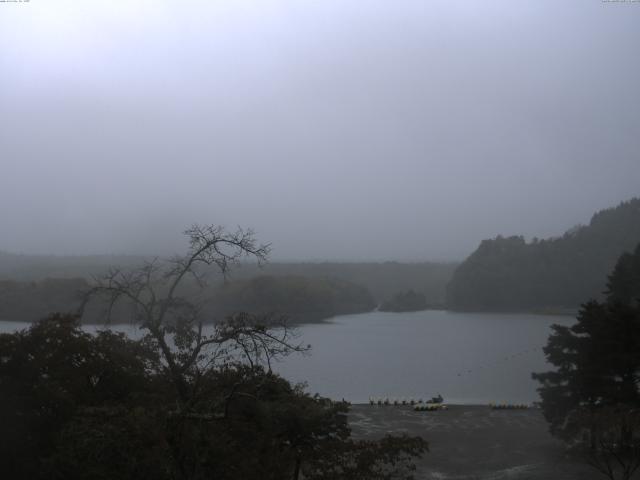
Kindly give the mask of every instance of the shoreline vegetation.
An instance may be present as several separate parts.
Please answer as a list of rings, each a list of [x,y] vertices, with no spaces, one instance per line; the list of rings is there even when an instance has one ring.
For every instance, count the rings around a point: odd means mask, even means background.
[[[416,292],[412,289],[410,289],[405,292],[398,293],[388,300],[382,303],[379,307],[379,311],[386,312],[411,312],[415,311],[426,310],[428,306],[426,298],[424,294]]]
[[[444,306],[441,308],[433,308],[437,310],[445,310],[451,312],[487,314],[505,314],[528,315],[555,316],[568,316],[575,317],[580,307],[552,307],[536,309],[537,308],[525,309],[512,309],[508,308],[500,309],[496,308],[492,309],[475,309],[455,308]],[[431,310],[429,307],[425,310]]]
[[[527,242],[522,236],[487,239],[462,263],[337,262],[273,262],[260,267],[246,263],[239,263],[228,280],[214,270],[199,272],[209,278],[207,314],[213,323],[236,311],[241,310],[288,317],[291,324],[320,323],[334,316],[374,311],[401,312],[436,310],[483,313],[504,313],[575,316],[584,300],[601,298],[605,289],[604,279],[622,253],[629,251],[640,241],[640,198],[634,198],[615,207],[597,212],[587,226],[575,226],[561,237]],[[80,293],[91,288],[91,279],[104,274],[116,266],[127,270],[151,259],[141,256],[94,255],[90,256],[53,256],[12,254],[0,251],[0,319],[31,322],[43,318],[52,311],[74,312],[82,299]],[[84,321],[88,324],[100,324],[98,311],[94,310]],[[185,297],[199,288],[192,284],[186,287]],[[125,324],[128,312],[122,310],[117,313]]]
[[[389,300],[379,304],[366,288],[348,281],[337,279],[284,276],[278,277],[262,276],[227,283],[212,288],[209,302],[205,310],[214,323],[239,310],[250,311],[279,318],[286,317],[290,325],[324,323],[336,316],[374,312],[395,313],[407,313],[434,310],[467,313],[506,314],[526,314],[575,317],[579,307],[511,308],[462,308],[441,303],[427,303],[423,295],[412,290],[397,294]],[[0,281],[0,321],[31,323],[45,317],[51,312],[76,312],[81,303],[82,293],[90,288],[90,282],[81,278],[69,279],[47,279],[37,282]],[[103,325],[101,315],[106,305],[94,307],[83,319],[83,323],[89,325]],[[130,324],[129,313],[124,308],[116,308],[112,324]]]
[[[410,264],[393,262],[369,263],[325,263],[270,263],[261,268],[247,264],[240,264],[226,280],[215,271],[207,272],[209,287],[205,290],[208,296],[207,311],[209,318],[217,319],[238,309],[287,316],[292,323],[317,323],[337,315],[370,312],[385,299],[396,293],[398,288],[413,289],[424,295],[431,305],[442,305],[445,295],[445,287],[457,264],[423,262]],[[81,292],[90,289],[92,278],[109,271],[109,259],[124,261],[120,266],[124,269],[144,263],[143,257],[35,257],[0,253],[0,319],[15,321],[35,321],[54,311],[74,312],[81,302]],[[89,314],[84,323],[100,323],[97,307]],[[195,284],[186,285],[185,293],[198,290]],[[115,314],[127,315],[126,310]]]
[[[558,316],[575,318],[577,310],[565,309],[523,310],[474,310],[450,309],[443,305],[435,305],[420,310],[402,311],[384,311],[377,308],[370,310],[360,312],[348,313],[342,313],[324,317],[318,317],[310,319],[298,318],[296,322],[289,319],[288,325],[294,326],[301,325],[331,323],[332,319],[345,315],[352,315],[365,314],[377,312],[397,314],[404,313],[415,313],[433,311],[438,311],[454,313],[469,313],[486,314],[507,315],[511,314],[518,315]],[[135,325],[130,321],[112,321],[107,324],[103,321],[96,319],[95,320],[83,321],[82,324],[89,326],[128,326]],[[25,328],[42,318],[38,318],[33,320],[25,319],[19,319],[4,317],[0,317],[0,322],[7,322],[24,324]]]

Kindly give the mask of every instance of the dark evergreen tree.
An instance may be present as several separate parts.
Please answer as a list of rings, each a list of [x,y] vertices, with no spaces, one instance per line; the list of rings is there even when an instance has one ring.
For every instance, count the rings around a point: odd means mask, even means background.
[[[636,301],[640,300],[640,243],[633,254],[629,253],[625,253],[621,256],[609,278],[606,294],[608,303],[615,303],[632,304]]]
[[[575,324],[570,327],[553,325],[553,332],[544,350],[549,362],[556,367],[555,371],[532,374],[543,385],[539,388],[543,413],[550,424],[551,432],[574,446],[585,455],[590,463],[613,479],[618,475],[627,480],[640,465],[640,422],[636,412],[640,405],[640,298],[637,280],[640,273],[640,245],[633,254],[622,254],[609,278],[606,302],[590,301],[582,306]]]

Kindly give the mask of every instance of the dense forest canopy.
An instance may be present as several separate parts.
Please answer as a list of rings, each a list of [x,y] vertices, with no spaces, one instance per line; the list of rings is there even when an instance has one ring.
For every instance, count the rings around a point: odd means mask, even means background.
[[[634,198],[615,207],[595,213],[588,225],[575,227],[566,232],[562,237],[543,240],[534,239],[528,243],[522,236],[505,237],[499,236],[494,239],[482,241],[480,245],[456,270],[447,290],[449,308],[477,310],[509,310],[559,308],[576,308],[587,299],[600,299],[605,291],[607,274],[611,271],[620,255],[635,248],[640,239],[640,199]]]
[[[366,288],[347,281],[319,277],[313,278],[294,276],[262,276],[226,283],[216,291],[212,306],[218,318],[239,311],[248,311],[259,314],[284,314],[293,322],[322,320],[340,314],[359,313],[372,310],[375,306],[375,301]]]
[[[323,277],[279,276],[262,276],[221,282],[206,287],[207,300],[203,307],[209,322],[218,321],[229,315],[239,311],[250,311],[255,313],[285,316],[293,323],[315,322],[337,315],[372,311],[377,303],[366,288],[348,281]],[[0,281],[0,319],[16,321],[35,321],[54,311],[76,311],[80,306],[83,292],[89,290],[91,284],[83,279],[47,279],[37,282]],[[85,321],[100,323],[101,308],[97,307],[86,313]],[[125,307],[117,307],[119,321],[127,321],[131,313]],[[188,297],[197,296],[196,286],[189,283],[184,292]]]
[[[83,278],[71,278],[69,279],[46,279],[38,281],[24,281],[0,280],[0,320],[23,321],[34,321],[45,317],[51,312],[72,311],[77,310],[81,302],[81,292],[89,289],[89,283]]]
[[[236,278],[253,276],[264,274],[277,276],[284,275],[290,275],[312,277],[326,277],[349,281],[367,288],[373,296],[376,302],[380,303],[401,291],[412,289],[417,292],[424,294],[427,302],[435,304],[444,302],[446,297],[446,286],[458,264],[454,263],[420,262],[412,263],[393,262],[351,263],[320,262],[316,263],[268,263],[261,272],[256,271],[255,267],[244,266],[236,271]]]
[[[429,305],[427,303],[424,295],[416,292],[411,289],[405,292],[400,292],[380,305],[380,311],[397,312],[406,312],[423,310],[427,309]]]
[[[53,315],[20,332],[0,335],[0,420],[4,435],[0,436],[0,463],[5,478],[30,480],[39,479],[135,479],[152,478],[161,480],[218,478],[222,480],[249,479],[295,479],[344,480],[356,478],[384,480],[412,477],[413,460],[427,451],[427,443],[419,437],[387,436],[376,442],[353,439],[347,422],[348,404],[306,394],[302,388],[257,365],[251,367],[231,357],[202,372],[195,363],[183,374],[187,389],[186,401],[176,394],[175,382],[157,344],[149,337],[135,341],[107,330],[91,335],[83,331],[76,317]],[[209,355],[200,364],[207,365],[217,357]],[[254,334],[267,335],[269,330],[255,329]]]
[[[379,303],[400,291],[411,289],[424,294],[429,303],[443,303],[446,295],[446,286],[458,264],[454,263],[420,262],[412,263],[389,262],[271,262],[260,267],[247,263],[240,264],[232,274],[233,279],[246,279],[263,275],[278,276],[320,277],[336,278],[365,286]],[[84,256],[56,256],[18,255],[0,251],[0,280],[29,281],[39,281],[49,278],[88,278],[105,273],[110,268],[116,266],[124,268],[133,267],[152,257],[140,256],[112,256],[106,255]],[[211,271],[212,276],[219,275],[219,272]]]
[[[316,321],[333,315],[368,311],[401,290],[412,290],[424,296],[430,305],[444,303],[446,285],[454,270],[456,264],[434,263],[323,263],[269,263],[261,268],[247,263],[240,264],[226,282],[218,272],[210,271],[210,293],[214,300],[209,305],[211,315],[219,316],[236,309],[276,312],[289,315],[296,321]],[[99,256],[77,257],[33,256],[0,253],[0,320],[34,321],[45,316],[52,311],[74,311],[80,303],[80,292],[89,288],[92,277],[105,273],[111,266],[130,267],[148,260],[143,257],[121,257]]]

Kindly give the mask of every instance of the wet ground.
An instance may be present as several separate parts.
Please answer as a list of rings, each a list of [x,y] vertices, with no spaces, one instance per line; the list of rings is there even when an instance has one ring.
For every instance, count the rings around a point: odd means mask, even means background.
[[[350,421],[354,436],[361,438],[377,438],[388,433],[395,434],[404,433],[421,436],[430,443],[430,451],[418,463],[416,479],[461,480],[595,480],[605,478],[591,467],[579,463],[566,456],[563,444],[549,435],[547,425],[539,409],[515,410],[493,410],[485,406],[450,406],[448,411],[417,412],[408,406],[382,406],[354,405],[351,410]]]

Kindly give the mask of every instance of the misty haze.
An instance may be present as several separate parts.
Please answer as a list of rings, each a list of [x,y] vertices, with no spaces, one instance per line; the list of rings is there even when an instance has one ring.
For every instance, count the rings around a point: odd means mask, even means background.
[[[640,56],[639,1],[256,0],[83,2],[30,0],[0,2],[0,394],[0,477],[10,479],[291,479],[295,480],[380,479],[640,479]]]

